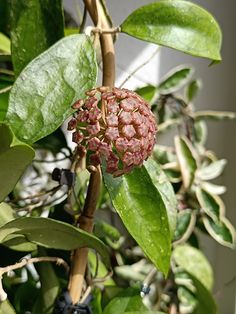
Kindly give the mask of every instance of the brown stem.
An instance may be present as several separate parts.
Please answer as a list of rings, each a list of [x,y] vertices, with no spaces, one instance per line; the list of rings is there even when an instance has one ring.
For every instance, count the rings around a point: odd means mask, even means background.
[[[89,185],[84,208],[78,222],[80,228],[88,232],[92,232],[93,226],[93,219],[96,206],[100,191],[101,179],[101,170],[99,166],[96,172],[93,172],[90,177]],[[80,301],[84,279],[84,276],[87,264],[88,249],[86,248],[76,249],[73,256],[71,273],[68,288],[73,304],[74,304]],[[113,87],[115,80],[115,58],[112,34],[100,34],[100,40],[103,63],[103,85],[106,86]],[[105,15],[102,7],[99,1],[89,0],[84,0],[84,3],[95,25],[95,26],[107,29],[111,27],[110,26]]]

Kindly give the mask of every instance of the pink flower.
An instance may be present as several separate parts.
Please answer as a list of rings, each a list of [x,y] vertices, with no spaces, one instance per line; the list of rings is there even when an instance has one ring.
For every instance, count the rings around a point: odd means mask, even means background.
[[[122,111],[119,116],[119,122],[123,124],[130,124],[132,121],[132,114],[130,112]]]
[[[95,134],[99,133],[100,129],[100,125],[98,121],[94,124],[90,124],[86,127],[86,131],[87,130],[89,134],[93,135],[97,135]]]
[[[106,118],[107,125],[110,127],[114,126],[118,126],[118,116],[114,114],[109,114]]]
[[[106,130],[105,134],[107,139],[112,141],[116,140],[119,136],[119,132],[117,127],[108,127]]]
[[[122,129],[122,132],[127,139],[131,139],[136,133],[135,128],[134,129],[133,125],[124,125]]]

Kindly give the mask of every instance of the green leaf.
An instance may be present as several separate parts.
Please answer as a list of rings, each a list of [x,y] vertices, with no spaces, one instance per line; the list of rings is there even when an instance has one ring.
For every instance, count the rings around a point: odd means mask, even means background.
[[[176,161],[176,156],[174,153],[174,149],[171,147],[166,146],[162,145],[156,145],[154,146],[153,155],[154,159],[158,161],[158,163],[163,164],[163,165],[167,163],[174,162]]]
[[[203,221],[204,225],[210,236],[216,240],[220,244],[230,248],[235,248],[236,246],[236,233],[234,228],[227,218],[223,217],[222,216],[221,221],[215,221],[213,220],[209,217],[203,217]]]
[[[28,63],[51,46],[54,43],[64,36],[64,23],[62,9],[62,0],[54,0],[53,2],[49,0],[39,1],[41,0],[28,0],[27,2],[23,0],[10,1],[10,17],[11,29],[12,59],[15,73],[17,76]]]
[[[114,241],[118,241],[120,239],[121,235],[119,231],[113,226],[109,224],[102,220],[98,220],[98,218],[95,222],[94,227],[94,232],[96,236],[100,238],[104,237],[108,237],[112,240]]]
[[[192,102],[195,97],[196,97],[198,92],[201,87],[201,85],[202,85],[200,80],[193,80],[187,85],[185,93],[186,94],[187,102]]]
[[[186,190],[187,189],[191,186],[193,182],[195,177],[195,173],[197,169],[197,158],[196,153],[191,143],[186,137],[182,136],[183,137],[176,136],[175,139],[175,146],[176,152],[182,174],[183,184]]]
[[[136,93],[138,94],[149,103],[152,103],[152,101],[157,91],[157,88],[151,85],[148,85],[146,86],[135,90]]]
[[[179,213],[177,217],[177,223],[175,233],[175,238],[174,236],[175,243],[184,242],[188,240],[188,239],[191,235],[195,226],[196,220],[196,216],[194,212],[191,209],[187,210],[189,209],[185,210],[180,212]]]
[[[24,237],[26,236],[20,235],[11,234],[5,238],[3,245],[13,250],[21,252],[31,252],[36,250],[37,249],[37,245],[33,243],[26,241],[28,240]]]
[[[166,75],[166,77],[159,83],[158,87],[158,91],[162,94],[169,94],[177,91],[187,83],[193,74],[194,72],[193,68],[185,67],[181,66],[174,69]]]
[[[216,314],[218,313],[217,309],[216,304],[211,293],[209,291],[200,280],[199,281],[196,277],[189,273],[188,275],[189,275],[196,289],[195,294],[195,296],[197,300],[198,301],[193,313],[194,314]]]
[[[235,112],[225,111],[198,111],[194,113],[193,116],[196,121],[201,120],[213,120],[217,121],[222,120],[229,120],[236,119],[236,114]]]
[[[161,194],[154,185],[145,167],[133,169],[132,173],[114,179],[111,175],[103,172],[105,183],[113,204],[115,208],[129,232],[137,242],[144,252],[150,259],[164,274],[168,274],[170,259],[170,251],[171,237],[167,213],[166,207]]]
[[[172,238],[173,237],[176,227],[177,204],[177,201],[174,190],[165,173],[161,168],[157,162],[156,162],[151,158],[149,158],[144,164],[145,167],[148,172],[149,176],[151,177],[152,181],[155,186],[157,190],[161,195],[163,201],[165,205],[169,223],[169,227],[171,234]]]
[[[45,263],[38,263],[37,267],[37,271],[39,275],[40,285],[41,283],[39,295],[34,305],[33,309],[32,314],[42,314],[40,313],[48,314],[52,313],[54,306],[55,301],[57,296],[59,292],[60,286],[59,281],[53,268],[52,264],[48,262],[43,262]]]
[[[172,256],[177,264],[185,271],[194,276],[209,290],[211,290],[213,286],[213,272],[211,266],[206,258],[202,253],[201,251],[188,245],[178,245],[174,250]]]
[[[197,170],[196,175],[199,179],[204,180],[210,180],[214,179],[220,175],[221,175],[227,163],[227,161],[226,159],[222,159],[220,160],[214,161],[208,165],[204,167]]]
[[[199,6],[189,1],[177,0],[161,0],[161,1],[141,7],[133,12],[127,18],[121,25],[121,31],[139,39],[176,49],[189,54],[216,60],[221,60],[220,51],[222,39],[221,31],[219,26],[211,14]]]
[[[199,120],[200,121],[195,121],[194,126],[194,139],[198,144],[203,145],[206,143],[208,133],[207,128],[205,121]]]
[[[112,314],[116,313],[117,314],[121,314],[129,312],[137,312],[142,313],[147,310],[147,309],[142,302],[142,300],[139,294],[132,289],[126,289],[116,297],[112,299],[108,305],[104,308],[103,314]]]
[[[15,310],[8,300],[4,300],[6,301],[0,302],[0,314],[16,314],[16,311]]]
[[[10,45],[10,41],[8,37],[1,33],[0,34],[0,50],[2,50],[2,51],[10,54],[11,52]]]
[[[6,114],[8,106],[9,98],[9,91],[8,87],[13,84],[8,82],[4,82],[0,81],[0,121],[4,121],[5,119]]]
[[[13,189],[17,182],[20,178],[26,168],[30,163],[34,157],[34,150],[27,145],[19,145],[11,146],[13,140],[13,135],[10,129],[4,124],[0,124],[0,141],[1,145],[0,154],[0,178],[5,178],[0,181],[0,202],[5,199],[5,198]]]
[[[205,212],[208,216],[209,216],[215,221],[217,221],[223,217],[225,213],[225,207],[223,202],[219,196],[215,195],[213,195],[209,193],[203,189],[197,187],[196,192],[197,199],[201,207]]]
[[[55,131],[72,112],[71,106],[78,98],[84,98],[84,92],[93,87],[96,81],[97,71],[95,52],[89,38],[84,35],[73,35],[65,38],[56,43],[56,44],[33,60],[22,72],[14,84],[10,94],[9,105],[7,115],[7,120],[15,133],[20,140],[28,143],[32,143]]]
[[[69,224],[48,218],[42,218],[22,217],[10,222],[0,228],[0,243],[4,243],[9,235],[22,235],[26,237],[24,238],[30,242],[35,243],[44,247],[56,249],[67,250],[72,250],[81,247],[89,247],[94,249],[98,251],[103,258],[105,265],[109,267],[110,264],[109,259],[109,255],[106,246],[97,238],[91,234],[88,233]]]
[[[6,203],[0,203],[0,227],[7,223],[8,222],[15,219],[14,212],[12,208]]]

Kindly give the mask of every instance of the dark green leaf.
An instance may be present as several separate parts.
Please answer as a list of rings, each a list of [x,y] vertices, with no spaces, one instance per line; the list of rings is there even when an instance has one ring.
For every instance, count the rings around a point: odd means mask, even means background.
[[[169,73],[166,76],[160,83],[158,86],[158,91],[162,94],[169,94],[177,91],[183,86],[186,84],[193,74],[194,70],[192,69],[194,68],[184,67],[181,66],[174,69]]]
[[[210,180],[214,179],[220,175],[221,175],[227,163],[227,160],[225,159],[220,159],[222,160],[218,160],[214,161],[208,165],[197,170],[196,176],[200,179],[203,180]]]
[[[5,33],[3,34],[8,34],[9,28],[8,22],[9,16],[9,0],[1,0],[0,5],[0,32]]]
[[[10,10],[10,15],[12,47],[12,57],[15,74],[18,75],[27,64],[41,53],[47,49],[57,41],[64,36],[64,25],[62,9],[62,0],[54,0],[53,2],[49,0],[39,1],[41,0],[30,0],[26,1],[22,0],[17,1],[11,1]]]
[[[206,213],[208,215],[215,221],[216,221],[225,215],[225,207],[223,202],[219,196],[215,195],[213,195],[204,190],[200,188],[197,188],[196,193],[197,199],[201,207]]]
[[[194,276],[209,290],[211,290],[213,286],[213,272],[211,266],[206,258],[202,253],[201,251],[188,245],[178,245],[174,250],[172,256],[177,264],[185,271]]]
[[[121,31],[139,39],[151,42],[176,49],[195,56],[205,57],[215,60],[221,60],[220,51],[222,38],[221,31],[219,26],[211,14],[199,6],[189,1],[177,0],[162,0],[155,3],[144,6],[131,13],[121,26]]]
[[[176,227],[174,240],[177,242],[186,242],[192,233],[195,226],[196,219],[196,215],[195,214],[190,208],[189,210],[185,210],[180,212],[177,217],[177,225]]]
[[[204,225],[206,229],[212,238],[213,238],[222,245],[232,248],[236,248],[236,235],[234,227],[231,224],[225,217],[221,217],[221,221],[214,221],[209,217],[204,217],[203,220]]]
[[[165,205],[168,218],[169,222],[169,228],[171,232],[172,238],[173,236],[176,228],[177,202],[175,194],[172,186],[164,172],[161,168],[158,163],[153,160],[154,159],[149,158],[144,164],[145,167],[148,172],[149,176],[151,177],[152,181],[155,186],[157,190],[161,195],[163,201]]]
[[[9,86],[13,85],[12,84],[11,82],[4,81],[0,79],[0,121],[4,121],[6,114],[8,106],[9,96],[9,91],[11,90],[8,90]]]
[[[107,188],[114,206],[126,227],[130,233],[137,242],[144,252],[154,264],[157,267],[165,274],[168,272],[170,259],[170,247],[171,237],[167,213],[166,207],[161,194],[154,185],[144,165],[142,168],[136,168],[131,173],[118,178],[114,178],[110,175],[104,172],[105,184]]]
[[[104,263],[109,267],[109,255],[106,246],[97,238],[91,234],[88,233],[69,224],[58,221],[48,218],[37,218],[25,217],[16,219],[8,223],[0,228],[0,243],[4,243],[4,242],[10,234],[17,235],[23,235],[29,241],[45,247],[64,250],[72,250],[76,248],[83,247],[89,247],[94,249],[98,251],[103,258]]]
[[[135,92],[141,96],[143,98],[149,103],[151,103],[156,93],[157,89],[157,88],[151,85],[148,85],[146,86],[135,90]]]
[[[147,309],[142,302],[142,300],[139,294],[135,293],[134,291],[130,289],[126,289],[120,294],[116,297],[112,299],[108,305],[104,308],[103,314],[112,314],[116,313],[117,314],[121,314],[129,312],[137,312],[142,313],[147,310]]]
[[[197,159],[195,151],[191,143],[186,137],[182,136],[183,137],[176,136],[175,139],[175,144],[176,152],[180,167],[184,186],[187,190],[192,184],[195,177],[195,173],[197,168]]]
[[[7,119],[13,130],[19,139],[28,143],[32,143],[55,131],[72,112],[71,105],[78,99],[84,97],[85,91],[93,87],[96,81],[97,71],[95,53],[89,38],[84,35],[73,35],[65,38],[56,43],[56,44],[33,60],[22,72],[16,81],[10,93],[9,105],[7,115]]]
[[[32,148],[27,145],[21,145],[9,146],[15,144],[11,142],[14,140],[10,129],[4,124],[0,124],[0,141],[2,145],[0,152],[0,178],[2,178],[0,182],[0,202],[5,199],[6,196],[11,192],[27,166],[28,166],[34,157],[34,152]]]
[[[222,120],[229,120],[236,119],[236,114],[235,112],[217,111],[198,111],[194,113],[194,119],[198,121],[199,120],[217,120],[215,121]]]
[[[198,92],[201,87],[201,81],[199,80],[194,80],[190,82],[186,88],[186,92],[185,92],[186,94],[187,102],[192,102],[195,97],[196,97]]]

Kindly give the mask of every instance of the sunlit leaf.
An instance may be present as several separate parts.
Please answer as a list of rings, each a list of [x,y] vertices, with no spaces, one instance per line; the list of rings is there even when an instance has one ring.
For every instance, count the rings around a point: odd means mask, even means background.
[[[146,86],[135,90],[135,92],[141,96],[143,98],[149,103],[152,103],[152,101],[157,91],[157,88],[151,85],[148,85]]]
[[[55,0],[52,2],[49,0],[39,1],[41,0],[27,0],[27,4],[24,0],[18,0],[16,1],[10,1],[10,13],[11,33],[12,57],[15,74],[18,75],[27,64],[41,53],[47,49],[53,44],[64,36],[64,25],[62,9],[62,0]]]
[[[180,167],[181,170],[184,187],[187,189],[191,186],[193,182],[195,177],[195,173],[197,169],[197,157],[194,149],[191,143],[186,137],[182,136],[183,137],[176,136],[175,139],[175,144],[176,152]]]
[[[2,51],[10,54],[11,53],[10,44],[10,39],[6,36],[4,34],[0,33],[0,50],[2,50]]]
[[[206,229],[212,238],[213,238],[222,245],[226,246],[230,248],[235,248],[236,246],[236,235],[235,230],[231,223],[229,222],[227,218],[223,217],[222,217],[220,221],[214,221],[209,217],[203,217],[203,222]]]
[[[145,167],[134,169],[131,173],[118,178],[114,178],[110,175],[104,172],[103,174],[105,182],[107,188],[113,204],[115,208],[129,232],[137,242],[144,252],[150,259],[163,273],[167,274],[169,268],[170,256],[170,248],[171,236],[166,206],[163,200],[162,195],[157,189],[153,183]]]
[[[21,73],[11,90],[7,115],[8,122],[19,139],[25,142],[32,143],[55,131],[72,112],[71,106],[74,101],[85,96],[84,92],[93,87],[96,81],[97,69],[94,49],[88,37],[84,35],[73,35],[64,38],[32,61]]]
[[[189,1],[177,0],[162,0],[139,8],[130,14],[121,25],[121,31],[139,39],[176,49],[189,54],[196,56],[204,57],[215,60],[221,60],[220,51],[222,38],[221,31],[219,26],[211,14],[199,6]]]

